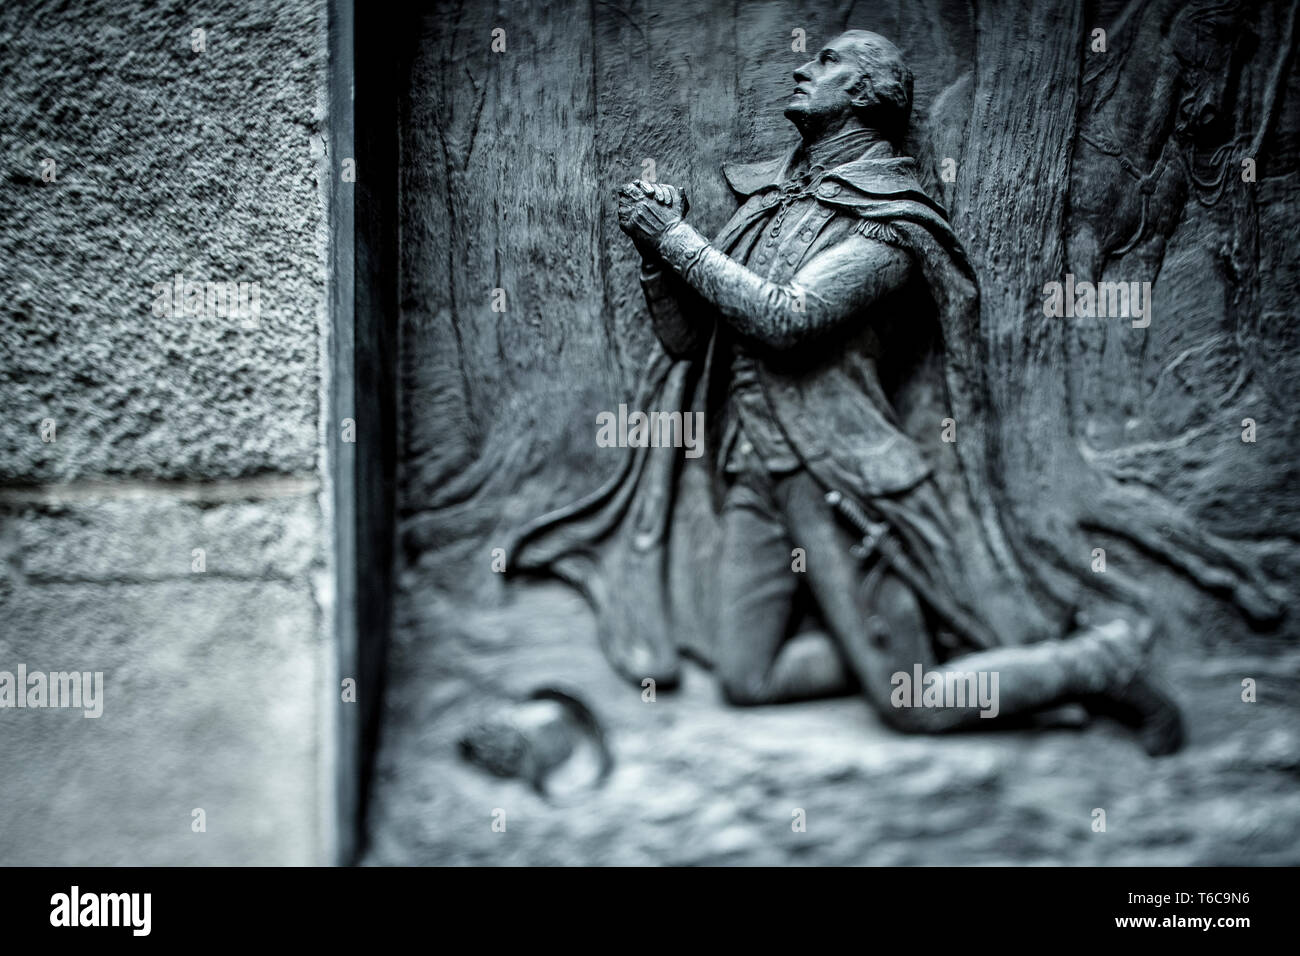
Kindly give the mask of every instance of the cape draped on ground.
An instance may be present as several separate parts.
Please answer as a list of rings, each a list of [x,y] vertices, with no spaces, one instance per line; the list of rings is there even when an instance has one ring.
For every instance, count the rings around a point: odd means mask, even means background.
[[[910,158],[863,159],[833,169],[825,176],[851,187],[824,201],[860,218],[882,220],[905,235],[933,303],[938,339],[928,360],[918,364],[896,395],[895,406],[908,434],[926,451],[938,490],[955,521],[952,554],[958,557],[961,582],[955,593],[979,598],[962,602],[978,616],[985,637],[971,643],[1020,643],[1039,638],[1024,610],[1027,594],[999,520],[992,492],[983,403],[985,365],[979,331],[979,303],[976,277],[942,209],[920,188]],[[550,574],[576,587],[594,608],[601,647],[616,670],[636,684],[650,677],[663,687],[676,681],[683,646],[708,657],[708,589],[697,584],[713,563],[695,550],[671,547],[675,510],[684,507],[683,449],[638,447],[619,450],[625,457],[616,473],[587,497],[529,522],[510,537],[507,566],[511,574]],[[659,349],[641,376],[632,409],[691,412],[700,405],[714,349],[715,334],[702,358],[674,359]],[[729,167],[727,180],[742,198],[778,181],[784,161]],[[757,216],[740,212],[712,243],[726,253]],[[939,442],[942,420],[954,419],[957,442]],[[697,582],[691,589],[673,585],[684,580]]]

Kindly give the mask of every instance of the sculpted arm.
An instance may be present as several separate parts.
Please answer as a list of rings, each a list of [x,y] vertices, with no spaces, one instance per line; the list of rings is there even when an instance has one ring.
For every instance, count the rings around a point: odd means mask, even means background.
[[[645,254],[652,254],[741,334],[776,349],[790,348],[833,329],[907,283],[912,266],[909,254],[896,246],[852,230],[845,239],[813,256],[785,284],[771,282],[712,247],[700,233],[681,219],[683,203],[675,200],[681,194],[673,187],[637,182],[626,185],[620,193],[619,224]],[[690,326],[679,311],[671,317],[651,300],[650,306],[658,334],[670,352],[677,354],[680,343],[688,343]],[[662,298],[662,285],[655,292]]]
[[[690,225],[679,220],[662,233],[657,247],[665,263],[742,334],[775,349],[787,349],[833,329],[906,283],[911,269],[911,258],[899,247],[853,232],[844,240],[812,257],[784,285],[767,280],[714,248]]]
[[[684,287],[680,278],[656,256],[643,262],[640,273],[640,280],[654,331],[667,352],[675,358],[683,357],[694,351],[707,338],[708,322],[700,313],[698,297],[689,287]]]

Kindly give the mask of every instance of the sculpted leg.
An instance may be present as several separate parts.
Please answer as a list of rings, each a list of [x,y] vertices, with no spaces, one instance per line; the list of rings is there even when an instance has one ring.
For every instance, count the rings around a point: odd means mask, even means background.
[[[1004,717],[1033,712],[1065,702],[1081,702],[1094,715],[1112,717],[1134,731],[1149,755],[1164,755],[1180,748],[1183,737],[1181,718],[1175,702],[1157,679],[1148,674],[1149,630],[1118,619],[1067,638],[1028,645],[997,648],[956,657],[939,665],[941,671],[996,675],[998,715]],[[995,722],[973,708],[894,708],[891,703],[886,719],[899,729],[913,731],[972,729]]]
[[[723,512],[723,550],[718,582],[719,623],[715,670],[728,701],[739,706],[796,701],[845,693],[853,688],[850,674],[828,635],[811,631],[786,640],[791,614],[802,575],[791,570],[791,547],[782,521],[767,508],[761,495],[742,485],[730,492]]]
[[[1084,702],[1092,713],[1113,716],[1137,730],[1144,746],[1152,753],[1168,753],[1181,743],[1181,727],[1176,706],[1144,673],[1150,632],[1118,620],[1062,640],[972,652],[939,663],[922,605],[910,586],[884,566],[876,567],[863,582],[863,566],[848,552],[853,539],[824,506],[819,488],[806,476],[796,476],[784,488],[796,542],[808,549],[808,582],[833,634],[846,654],[866,696],[889,725],[903,732],[931,733],[968,729],[991,729],[999,719],[1032,713],[1070,701]],[[899,706],[897,673],[913,679],[917,664],[925,672],[986,674],[986,686],[997,688],[995,706],[984,706],[977,700],[967,700],[963,706]]]

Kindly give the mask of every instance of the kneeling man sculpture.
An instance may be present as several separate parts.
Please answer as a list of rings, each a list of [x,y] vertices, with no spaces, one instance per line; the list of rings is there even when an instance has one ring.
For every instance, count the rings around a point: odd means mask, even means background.
[[[1064,636],[1025,633],[1012,602],[972,577],[972,565],[997,566],[996,523],[984,493],[979,428],[978,294],[975,276],[941,206],[923,190],[914,160],[898,155],[910,121],[912,77],[895,45],[873,33],[849,30],[798,69],[786,113],[802,139],[788,156],[724,169],[741,206],[711,243],[687,222],[686,194],[674,186],[636,181],[618,191],[618,222],[642,255],[641,283],[661,347],[641,383],[638,407],[706,411],[710,499],[721,532],[714,556],[683,542],[683,457],[681,448],[629,448],[619,473],[586,498],[528,524],[512,541],[510,571],[555,574],[580,587],[596,608],[603,645],[614,666],[633,681],[674,682],[685,622],[682,581],[693,581],[712,606],[708,655],[727,699],[738,706],[787,702],[859,690],[892,728],[913,733],[982,728],[1072,702],[1127,723],[1152,755],[1177,750],[1183,733],[1177,708],[1147,672],[1151,623],[1123,617]],[[968,435],[965,461],[955,442],[935,441],[944,422]],[[985,540],[969,546],[972,529]]]

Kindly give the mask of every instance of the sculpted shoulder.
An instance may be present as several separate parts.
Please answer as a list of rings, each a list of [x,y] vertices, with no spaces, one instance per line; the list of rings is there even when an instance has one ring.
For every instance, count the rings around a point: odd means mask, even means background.
[[[865,158],[839,166],[827,172],[818,192],[819,198],[832,203],[856,206],[877,202],[915,202],[923,205],[947,221],[947,212],[937,200],[926,192],[918,177],[916,161],[911,157],[892,157],[888,158]]]
[[[917,163],[912,157],[865,157],[834,167],[825,173],[815,193],[818,199],[831,205],[852,208],[861,212],[861,207],[883,202],[919,203],[946,223],[948,216],[942,205],[924,189],[917,174]],[[789,155],[758,162],[729,162],[723,164],[722,170],[729,187],[742,201],[760,192],[778,186]]]

